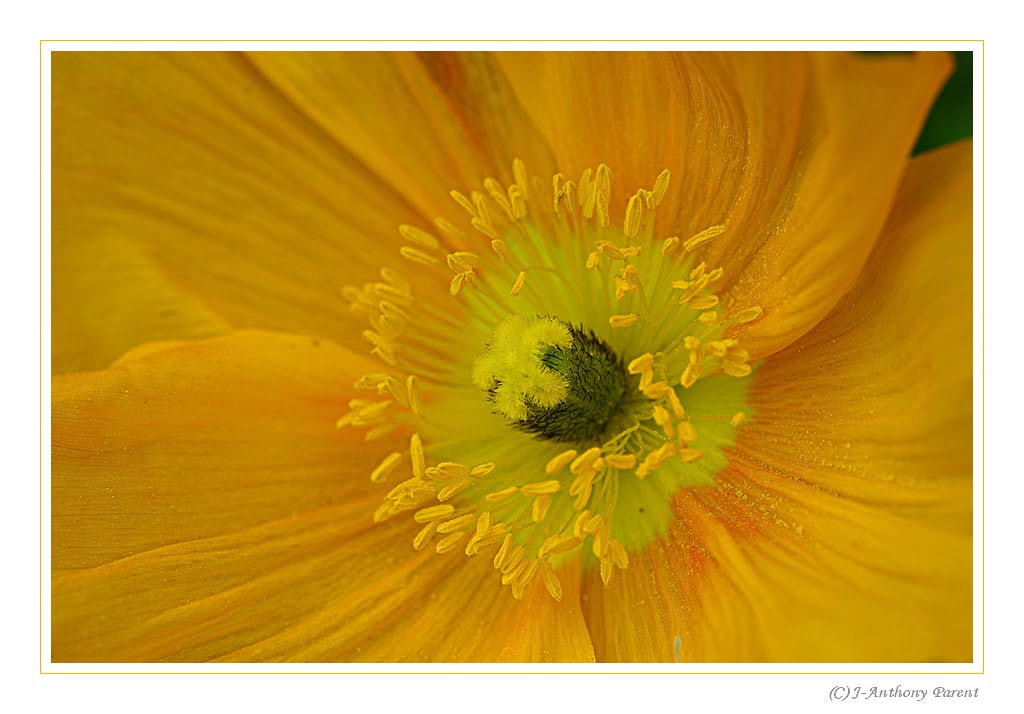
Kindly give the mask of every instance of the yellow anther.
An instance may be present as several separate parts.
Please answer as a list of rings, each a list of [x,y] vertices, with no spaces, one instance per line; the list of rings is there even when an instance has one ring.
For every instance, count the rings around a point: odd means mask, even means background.
[[[473,227],[479,232],[492,240],[501,238],[499,234],[490,223],[479,217],[473,217],[470,222]]]
[[[508,250],[505,241],[498,239],[491,240],[492,251],[500,257],[503,261],[508,259]]]
[[[372,428],[364,434],[364,441],[370,442],[378,439],[392,432],[397,426],[397,424],[391,423],[385,423]]]
[[[569,213],[572,214],[574,209],[577,195],[576,185],[571,181],[566,181],[562,188],[561,197],[562,203]]]
[[[745,413],[741,411],[734,414],[730,421],[730,423],[733,427],[737,427],[744,421],[746,417]]]
[[[526,277],[526,271],[521,271],[518,275],[516,280],[509,294],[511,296],[515,296],[519,295],[523,287]]]
[[[486,476],[493,472],[496,467],[495,462],[486,462],[475,466],[470,471],[470,475],[476,478],[481,478]]]
[[[704,243],[711,240],[725,232],[725,226],[720,225],[710,227],[696,234],[683,243],[685,251],[691,252]]]
[[[669,405],[676,419],[683,419],[685,416],[685,411],[674,389],[672,389],[667,394]]]
[[[631,238],[637,235],[643,214],[643,192],[639,191],[629,199],[624,220],[623,232],[627,237]]]
[[[590,465],[584,468],[581,473],[576,476],[570,486],[569,491],[570,495],[577,495],[584,490],[590,487],[597,475],[598,471],[593,467],[599,462],[603,462],[603,459],[597,459]]]
[[[570,471],[574,474],[579,474],[588,466],[601,456],[601,447],[592,447],[575,459],[570,466]]]
[[[605,587],[609,587],[614,573],[614,568],[612,562],[606,559],[602,559],[600,565],[600,575]]]
[[[510,556],[510,564],[506,564],[505,568],[502,569],[502,573],[501,581],[502,585],[508,585],[516,581],[519,575],[526,568],[526,563],[521,558],[513,565],[511,564],[512,560]]]
[[[442,488],[437,494],[437,499],[440,501],[446,501],[448,500],[472,484],[471,480],[464,478],[460,478]]]
[[[419,478],[411,478],[398,484],[387,493],[387,498],[392,500],[397,499],[402,496],[411,493],[429,489],[430,492],[433,493],[433,487],[428,483]]]
[[[612,455],[605,457],[605,461],[610,467],[618,469],[631,469],[635,467],[636,463],[636,456],[632,454],[620,454],[618,455]]]
[[[553,475],[565,467],[577,457],[577,450],[570,449],[561,453],[549,460],[545,468],[545,472],[549,475]]]
[[[582,539],[586,533],[583,530],[583,524],[587,522],[591,515],[589,510],[581,510],[578,514],[574,522],[573,529],[573,533],[576,538]]]
[[[463,273],[472,271],[474,267],[479,267],[481,263],[479,257],[472,253],[459,251],[460,252],[451,253],[446,256],[446,260],[449,267],[456,273]]]
[[[612,259],[622,259],[624,256],[623,252],[616,246],[607,240],[598,240],[595,244],[599,251],[603,253],[608,257]]]
[[[756,307],[747,308],[738,312],[730,318],[732,322],[737,324],[748,323],[757,320],[763,315],[763,309],[759,306],[754,306]]]
[[[412,470],[415,477],[420,478],[424,477],[426,467],[424,451],[419,433],[414,433],[410,439],[410,452],[412,463]]]
[[[652,354],[648,352],[636,358],[629,363],[627,369],[628,373],[634,375],[640,374],[646,370],[651,368],[653,364],[654,358]]]
[[[499,491],[489,493],[485,495],[485,499],[491,502],[495,502],[503,500],[513,495],[518,491],[518,487],[514,486],[511,486]]]
[[[397,402],[403,406],[409,405],[407,392],[403,384],[396,378],[389,376],[379,388],[380,393],[387,393],[394,397]]]
[[[610,540],[610,526],[605,522],[593,535],[592,542],[592,551],[594,555],[602,559],[606,557],[608,545]]]
[[[393,503],[389,501],[386,501],[379,506],[375,511],[372,517],[373,523],[380,523],[385,521],[394,515],[398,512],[394,507]]]
[[[736,348],[738,344],[737,340],[731,339],[709,342],[705,347],[706,351],[708,355],[719,358],[723,357],[728,353]]]
[[[527,174],[524,162],[518,158],[514,158],[513,163],[513,173],[516,185],[521,193],[522,196],[525,200],[528,196]]]
[[[670,173],[668,169],[664,169],[659,175],[655,181],[651,191],[652,197],[652,202],[655,207],[659,205],[666,193],[670,182]]]
[[[588,269],[592,269],[598,265],[600,257],[597,252],[591,252],[588,256],[588,258],[586,262],[586,266]]]
[[[599,224],[602,228],[610,225],[609,211],[611,184],[611,172],[607,165],[601,163],[597,170],[595,183],[596,193],[595,201],[598,214]]]
[[[432,521],[425,526],[418,532],[413,541],[413,548],[418,551],[423,549],[430,541],[436,532],[437,521]]]
[[[402,237],[409,242],[432,251],[438,251],[441,247],[440,243],[437,238],[423,230],[407,224],[399,225],[399,231]]]
[[[458,191],[453,190],[448,193],[471,217],[476,217],[477,214],[476,209],[473,204],[468,198]]]
[[[556,493],[561,489],[561,483],[557,480],[548,480],[548,481],[526,484],[520,488],[521,493],[526,496],[538,496]]]
[[[491,513],[488,511],[483,511],[479,517],[476,526],[476,533],[481,536],[482,536],[489,531],[491,524]]]
[[[402,246],[399,253],[405,258],[413,262],[432,267],[440,265],[440,260],[417,249],[407,246]]]
[[[543,521],[553,501],[552,497],[549,495],[542,495],[535,498],[532,507],[532,518],[534,522],[539,523]]]
[[[504,210],[510,219],[514,218],[511,205],[506,195],[505,190],[495,179],[489,177],[484,179],[483,184],[485,189],[493,200]]]
[[[697,433],[692,423],[688,421],[677,423],[677,427],[680,441],[682,446],[692,443],[697,440]]]
[[[437,527],[437,533],[442,534],[451,533],[462,528],[462,527],[467,526],[475,520],[476,516],[473,514],[465,514],[465,515],[440,523]]]
[[[505,564],[511,552],[512,545],[512,533],[506,534],[498,551],[497,551],[493,560],[494,569],[501,570]]]
[[[519,573],[513,585],[517,585],[523,588],[529,585],[538,569],[541,562],[535,559],[531,559],[526,563],[524,568]]]
[[[621,328],[630,326],[636,323],[639,317],[637,314],[628,314],[624,315],[612,315],[609,319],[609,325],[614,328]]]
[[[595,533],[604,525],[605,521],[601,514],[594,514],[587,519],[583,524],[581,528],[582,532],[587,534],[591,534]]]
[[[510,186],[508,190],[508,199],[512,209],[513,218],[519,220],[525,218],[528,212],[528,208],[521,191],[518,186]]]
[[[445,233],[459,243],[464,243],[468,239],[464,232],[449,221],[443,218],[439,217],[435,219],[435,223],[440,230]]]
[[[621,569],[627,569],[629,563],[628,556],[623,546],[617,541],[611,538],[608,545],[608,554],[609,558],[615,565]]]
[[[709,325],[713,324],[717,321],[718,317],[718,313],[714,311],[707,311],[709,312],[704,312],[698,317],[698,321],[704,324]]]
[[[455,462],[441,462],[435,467],[441,478],[460,478],[468,476],[471,471],[469,467]]]
[[[698,449],[684,449],[678,452],[680,460],[687,463],[699,460],[703,455],[703,451]]]
[[[515,547],[510,551],[506,560],[501,569],[502,572],[507,574],[513,571],[522,561],[525,551],[525,547],[521,545]]]
[[[452,533],[438,542],[435,548],[436,553],[441,554],[452,552],[467,535],[467,532],[463,531],[461,532]]]
[[[455,507],[450,504],[441,504],[421,509],[414,514],[414,520],[419,523],[425,523],[447,517],[455,512]]]
[[[419,395],[419,379],[414,375],[408,375],[406,382],[406,390],[408,395],[409,407],[414,414],[419,415],[421,411],[421,405]]]
[[[661,252],[664,257],[674,257],[679,252],[680,246],[680,240],[677,235],[665,239],[663,242]]]
[[[680,382],[683,387],[688,389],[694,385],[699,377],[701,372],[701,362],[692,362],[687,365],[680,378]]]
[[[675,435],[672,418],[667,409],[659,405],[655,405],[652,411],[652,415],[656,423],[662,428],[663,432],[668,439]]]
[[[651,399],[659,399],[667,395],[672,389],[666,381],[662,380],[643,387],[641,391],[644,395]]]
[[[574,510],[579,511],[585,508],[589,504],[592,493],[592,486],[588,484],[585,488],[583,488],[577,496],[573,506]]]
[[[731,361],[723,360],[722,365],[723,371],[727,374],[734,377],[744,377],[749,375],[752,371],[751,365],[736,363]]]
[[[687,303],[689,308],[696,310],[704,310],[716,306],[720,300],[717,296],[708,294],[709,295],[699,295],[692,298]]]
[[[563,537],[557,542],[549,546],[547,550],[547,555],[556,555],[570,551],[577,547],[582,542],[582,538],[575,536],[570,536],[566,537]]]
[[[641,377],[639,382],[638,389],[642,392],[653,383],[653,369],[649,368],[643,370],[640,376]]]
[[[371,473],[370,480],[374,483],[381,483],[386,480],[387,476],[391,473],[401,460],[402,456],[400,452],[393,452],[386,457],[382,461]]]
[[[481,221],[486,224],[491,224],[490,216],[485,195],[478,191],[471,191],[471,197],[478,216]]]
[[[546,561],[542,561],[540,567],[542,580],[549,594],[557,601],[561,601],[563,593],[561,584],[551,565]]]

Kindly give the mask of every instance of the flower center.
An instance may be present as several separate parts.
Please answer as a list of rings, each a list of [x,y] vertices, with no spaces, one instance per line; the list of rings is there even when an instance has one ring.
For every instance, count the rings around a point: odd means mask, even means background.
[[[556,442],[581,442],[598,438],[606,431],[609,421],[623,405],[626,395],[626,371],[620,360],[608,346],[591,332],[567,325],[554,318],[527,318],[520,315],[512,315],[498,326],[484,355],[473,366],[473,383],[485,391],[497,410],[512,425],[522,430]]]
[[[421,527],[411,543],[418,551],[432,544],[437,553],[489,554],[501,582],[519,599],[537,578],[555,599],[562,598],[558,571],[567,560],[583,558],[585,568],[598,568],[606,586],[616,570],[628,567],[629,553],[643,549],[668,531],[674,495],[682,488],[714,488],[715,474],[728,464],[727,449],[750,412],[746,397],[750,357],[728,333],[732,326],[760,318],[761,308],[736,306],[713,292],[724,272],[699,260],[707,244],[726,230],[715,225],[686,239],[656,236],[654,216],[668,189],[669,173],[663,170],[650,189],[639,189],[627,200],[620,225],[612,225],[611,173],[605,165],[584,172],[578,183],[556,174],[550,200],[542,200],[544,186],[516,159],[511,186],[486,178],[483,192],[450,194],[468,215],[469,232],[442,217],[435,222],[442,237],[406,224],[398,230],[407,243],[399,252],[417,273],[407,278],[391,267],[381,269],[382,281],[344,290],[353,310],[366,314],[370,327],[363,334],[386,367],[382,372],[363,376],[355,386],[378,395],[377,399],[353,399],[337,426],[363,428],[368,442],[401,430],[408,434],[408,448],[386,455],[369,478],[384,484],[407,459],[407,477],[389,489],[373,518],[379,522],[409,511]]]

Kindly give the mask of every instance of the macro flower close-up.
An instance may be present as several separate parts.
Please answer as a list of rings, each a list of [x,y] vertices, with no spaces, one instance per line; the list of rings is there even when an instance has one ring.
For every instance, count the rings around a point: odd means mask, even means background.
[[[970,662],[973,656],[972,142],[966,139],[913,155],[923,123],[954,66],[949,53],[757,52],[85,52],[52,52],[52,306],[51,649],[54,662]]]

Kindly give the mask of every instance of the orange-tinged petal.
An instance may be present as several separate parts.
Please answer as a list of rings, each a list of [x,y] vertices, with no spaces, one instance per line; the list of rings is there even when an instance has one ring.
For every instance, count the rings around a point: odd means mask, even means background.
[[[438,557],[429,549],[418,553],[410,546],[417,524],[395,520],[374,526],[366,504],[354,502],[327,507],[218,537],[162,547],[95,568],[55,578],[53,586],[53,653],[56,661],[505,661],[593,661],[593,652],[580,611],[578,595],[578,566],[565,581],[570,597],[556,604],[537,581],[521,603],[500,585],[488,558],[467,559],[459,552]]]
[[[579,606],[577,566],[562,574],[563,602],[552,601],[537,578],[521,603],[502,587],[488,557],[442,556],[412,550],[417,523],[400,519],[374,525],[372,517],[382,493],[367,477],[383,456],[407,443],[362,445],[360,432],[334,428],[359,372],[379,368],[332,343],[312,338],[248,331],[194,343],[151,343],[131,351],[106,371],[55,377],[53,413],[53,655],[56,661],[257,661],[593,661],[593,652]]]
[[[461,216],[461,210],[448,198],[451,189],[468,193],[489,176],[512,182],[512,161],[518,152],[523,160],[538,165],[535,170],[550,171],[552,164],[547,145],[529,120],[491,55],[438,53],[253,53],[249,58],[297,106],[348,151],[357,156],[373,174],[402,189],[404,196],[432,220],[436,216]]]
[[[230,327],[259,327],[317,334],[344,341],[354,332],[338,290],[346,283],[375,280],[381,263],[399,264],[397,225],[428,222],[407,199],[404,186],[390,186],[300,110],[243,55],[211,53],[55,53],[53,60],[53,301],[55,313],[53,344],[54,372],[104,367],[127,349],[143,341],[212,335]],[[407,90],[392,87],[395,102],[410,101]],[[359,97],[335,96],[336,107],[357,101]],[[435,191],[444,197],[447,185]]]
[[[856,287],[825,320],[791,347],[774,355],[756,373],[751,396],[754,418],[743,426],[729,465],[714,488],[680,491],[674,502],[677,520],[665,539],[654,544],[604,592],[596,575],[589,575],[583,590],[592,597],[585,613],[594,636],[598,659],[672,659],[677,636],[681,659],[799,661],[970,661],[972,622],[971,145],[961,144],[914,159],[902,184],[892,216]],[[653,606],[635,609],[642,623],[631,627],[638,637],[615,625],[617,611],[644,601]]]
[[[561,170],[571,176],[602,161],[610,165],[617,197],[613,209],[621,219],[628,197],[639,187],[649,187],[662,167],[673,173],[658,229],[665,235],[690,236],[713,225],[726,225],[727,232],[706,247],[707,262],[725,269],[726,307],[762,306],[764,318],[736,331],[756,359],[792,343],[825,316],[858,275],[885,220],[908,156],[933,97],[950,67],[949,57],[938,53],[893,57],[835,54],[738,53],[631,53],[508,53],[500,57],[522,102],[554,148]]]
[[[368,475],[382,456],[393,450],[386,445],[362,448],[362,434],[334,427],[361,371],[376,364],[324,340],[251,331],[203,341],[149,347],[133,352],[106,371],[62,376],[54,379],[52,414],[52,518],[53,566],[56,571],[93,567],[151,548],[235,531],[299,511],[325,506],[345,499],[360,500],[370,515],[375,507]]]

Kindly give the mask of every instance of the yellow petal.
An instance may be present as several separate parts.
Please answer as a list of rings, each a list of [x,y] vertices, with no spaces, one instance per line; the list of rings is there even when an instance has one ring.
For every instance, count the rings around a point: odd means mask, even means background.
[[[375,506],[369,474],[385,454],[403,448],[375,441],[372,449],[363,447],[361,433],[336,429],[335,420],[347,411],[346,400],[355,395],[352,385],[359,373],[374,364],[324,340],[258,332],[242,332],[206,341],[153,346],[135,351],[106,371],[54,378],[52,414],[52,463],[53,567],[57,570],[93,567],[145,550],[182,541],[232,532],[305,509],[316,508],[345,499],[363,501],[368,520]]]
[[[123,350],[147,340],[207,336],[231,327],[260,327],[323,335],[341,341],[358,332],[345,328],[348,309],[338,292],[345,283],[375,280],[381,264],[399,265],[397,226],[404,223],[430,226],[434,213],[422,214],[411,201],[408,186],[390,186],[295,105],[243,55],[212,53],[68,53],[53,56],[53,239],[54,371],[93,369],[109,365]],[[416,117],[415,103],[403,86],[391,86],[385,91],[397,115]],[[335,95],[324,111],[360,104],[360,96]],[[343,64],[351,55],[331,54],[339,74],[350,75],[360,68]],[[433,195],[444,197],[449,185],[432,186]],[[362,89],[376,96],[383,90],[371,82]]]
[[[56,661],[448,661],[593,661],[593,653],[579,607],[577,567],[561,578],[570,590],[565,602],[555,602],[537,577],[522,603],[501,587],[487,557],[436,556],[431,548],[418,553],[411,546],[416,523],[393,521],[374,527],[361,504],[347,503],[300,514],[224,536],[163,547],[101,566],[56,578],[53,584],[53,652]]]
[[[971,319],[971,146],[962,144],[914,159],[901,187],[894,212],[854,291],[817,327],[791,347],[772,356],[756,374],[752,396],[754,420],[743,425],[729,465],[714,488],[680,491],[673,504],[678,518],[666,538],[630,561],[630,568],[605,591],[595,573],[589,574],[583,592],[591,596],[585,615],[595,638],[598,659],[671,661],[677,654],[684,660],[743,661],[968,661],[972,658]],[[631,638],[616,615],[632,604]],[[650,608],[634,607],[638,602],[657,603]]]
[[[707,262],[725,268],[725,304],[741,308],[760,304],[765,317],[736,331],[756,360],[791,343],[828,313],[859,273],[886,217],[911,148],[933,98],[951,65],[947,55],[935,53],[905,57],[852,55],[845,53],[796,54],[778,53],[508,53],[499,57],[523,103],[554,148],[562,171],[571,175],[603,161],[612,167],[616,194],[612,221],[621,220],[630,192],[650,185],[661,168],[669,168],[673,177],[659,213],[658,236],[689,236],[715,225],[726,225],[726,233],[704,246]]]

